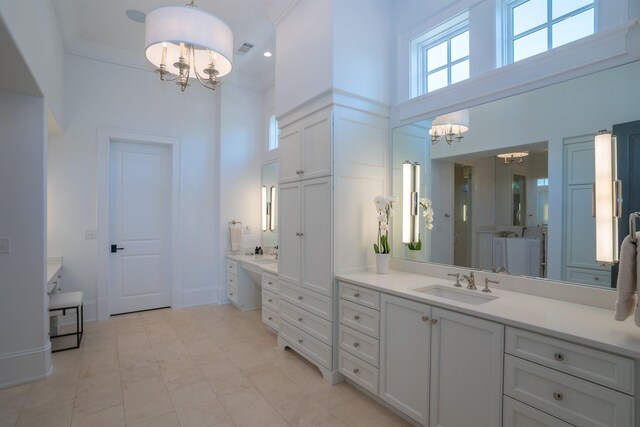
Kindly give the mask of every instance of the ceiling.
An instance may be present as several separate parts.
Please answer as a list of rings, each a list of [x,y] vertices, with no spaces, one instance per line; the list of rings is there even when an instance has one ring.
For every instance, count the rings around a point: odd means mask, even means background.
[[[171,5],[180,5],[187,2],[180,0],[54,0],[58,21],[66,51],[70,53],[131,67],[152,71],[153,67],[144,56],[145,24],[132,21],[125,14],[127,10],[132,9],[147,13],[156,8]],[[234,50],[244,41],[256,45],[247,55],[234,54],[234,65],[232,73],[222,78],[221,81],[259,90],[265,90],[274,84],[275,76],[275,55],[270,58],[263,57],[263,52],[268,50],[275,54],[275,24],[298,0],[196,0],[196,4],[199,9],[212,13],[227,23],[234,33]]]

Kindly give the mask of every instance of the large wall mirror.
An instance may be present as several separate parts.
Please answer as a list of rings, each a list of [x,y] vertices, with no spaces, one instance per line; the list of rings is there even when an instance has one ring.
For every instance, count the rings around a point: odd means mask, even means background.
[[[262,168],[262,196],[261,211],[262,233],[262,247],[274,247],[278,245],[278,232],[277,215],[278,199],[277,195],[278,179],[278,162],[274,161],[269,163],[264,164]]]
[[[468,130],[460,141],[453,140],[450,145],[443,139],[432,145],[429,131],[433,120],[423,120],[393,129],[392,164],[393,194],[400,198],[393,225],[393,257],[416,261],[439,263],[464,268],[477,269],[558,280],[611,288],[611,267],[598,264],[595,257],[595,221],[592,215],[592,186],[595,174],[594,137],[600,129],[614,130],[640,126],[640,110],[637,105],[640,94],[640,61],[474,107],[468,109]],[[428,229],[422,214],[415,215],[420,230],[418,245],[402,243],[403,185],[402,165],[407,161],[420,164],[420,196],[431,200],[434,213],[432,228]],[[619,146],[619,162],[626,158],[626,152]],[[620,234],[628,232],[622,225],[629,219],[621,218]]]

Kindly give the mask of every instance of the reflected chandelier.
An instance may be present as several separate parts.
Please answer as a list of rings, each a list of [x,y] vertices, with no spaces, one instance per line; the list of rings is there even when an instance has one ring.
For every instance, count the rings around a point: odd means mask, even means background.
[[[433,120],[429,133],[432,145],[437,144],[442,139],[446,140],[447,144],[451,145],[453,141],[460,142],[463,138],[463,134],[469,130],[469,113],[467,109],[458,111],[440,116]]]
[[[145,56],[156,67],[155,72],[159,74],[161,81],[175,81],[183,92],[189,85],[190,77],[194,76],[201,84],[209,89],[214,90],[220,85],[218,78],[227,74],[232,70],[233,33],[227,24],[212,14],[198,10],[193,0],[185,6],[173,6],[161,7],[150,12],[146,18]]]
[[[499,154],[498,153],[497,157],[503,159],[502,163],[504,166],[508,166],[512,164],[523,165],[524,163],[524,158],[530,154],[527,150],[523,152],[515,152]]]

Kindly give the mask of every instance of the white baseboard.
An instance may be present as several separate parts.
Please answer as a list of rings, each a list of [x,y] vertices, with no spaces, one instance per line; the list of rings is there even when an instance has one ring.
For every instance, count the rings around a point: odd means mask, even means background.
[[[200,288],[183,290],[182,297],[183,307],[190,307],[209,304],[213,304],[218,302],[217,295],[217,289],[214,287],[209,287],[205,288]]]
[[[46,346],[15,352],[0,355],[0,388],[2,388],[29,382],[45,378],[50,375],[52,371],[51,356],[51,343],[48,341]]]

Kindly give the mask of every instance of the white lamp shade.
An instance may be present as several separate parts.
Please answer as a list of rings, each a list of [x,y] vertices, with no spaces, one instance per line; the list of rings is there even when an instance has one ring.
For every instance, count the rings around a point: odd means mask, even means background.
[[[214,15],[191,7],[177,6],[157,8],[146,15],[146,26],[145,53],[148,60],[157,67],[162,63],[163,49],[166,45],[166,62],[167,72],[178,75],[180,70],[172,65],[180,57],[180,43],[190,44],[194,47],[195,57],[195,66],[199,73],[208,67],[212,56],[215,67],[219,72],[218,78],[227,74],[232,70],[233,40],[233,34],[228,25]]]
[[[609,133],[603,133],[595,136],[595,205],[596,227],[596,261],[604,263],[615,263],[618,259],[617,233],[618,235],[617,219],[614,212],[615,199],[614,190],[614,182],[617,178],[616,139]]]

